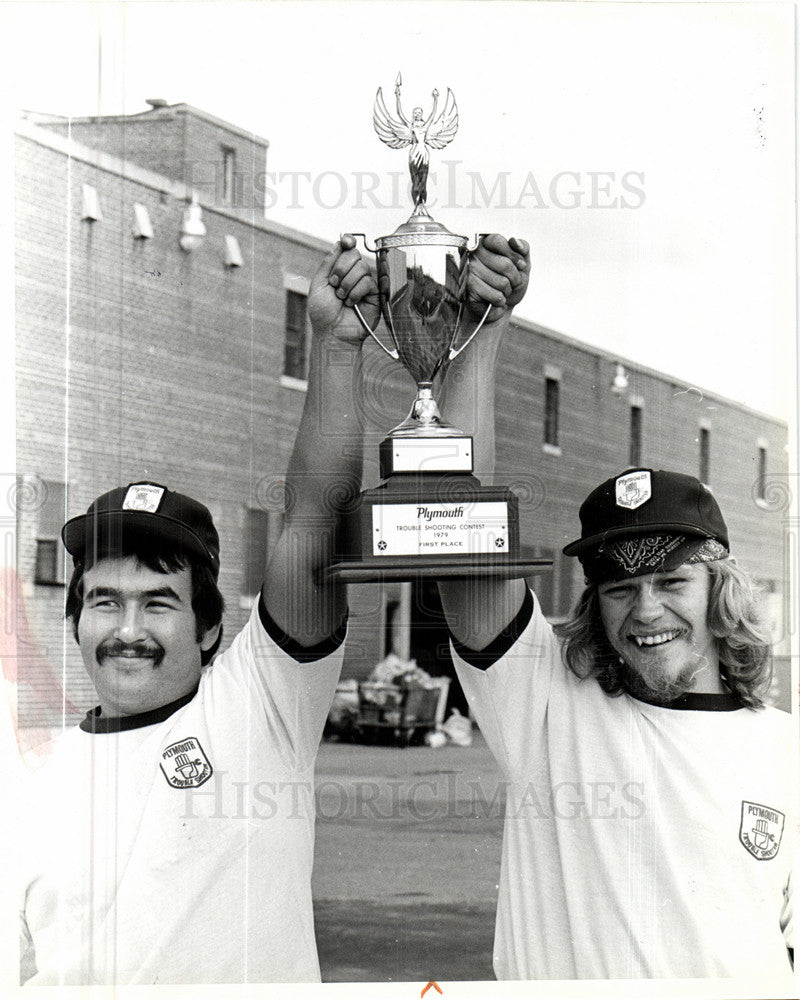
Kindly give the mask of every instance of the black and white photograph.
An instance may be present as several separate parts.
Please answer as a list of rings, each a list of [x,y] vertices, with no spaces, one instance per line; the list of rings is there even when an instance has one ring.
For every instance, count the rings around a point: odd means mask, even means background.
[[[194,996],[478,998],[498,996],[789,998],[797,995],[791,866],[798,848],[796,5],[792,2],[193,0],[0,0],[4,52],[2,116],[3,434],[0,494],[3,703],[0,716],[6,808],[0,953],[3,995],[24,997],[47,985],[78,995]]]

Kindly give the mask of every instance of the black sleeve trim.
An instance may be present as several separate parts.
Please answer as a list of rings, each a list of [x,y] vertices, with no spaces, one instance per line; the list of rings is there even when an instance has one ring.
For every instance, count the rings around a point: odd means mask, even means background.
[[[258,610],[261,623],[270,638],[288,655],[300,663],[308,663],[317,661],[330,655],[337,650],[345,638],[347,626],[347,614],[337,629],[327,638],[311,646],[305,646],[279,628],[270,615],[267,609],[262,592],[259,598]]]
[[[519,611],[509,624],[483,650],[475,651],[463,645],[451,634],[451,639],[456,653],[470,665],[479,669],[486,670],[505,655],[526,629],[532,617],[534,608],[533,596],[530,590],[526,588],[525,596]]]

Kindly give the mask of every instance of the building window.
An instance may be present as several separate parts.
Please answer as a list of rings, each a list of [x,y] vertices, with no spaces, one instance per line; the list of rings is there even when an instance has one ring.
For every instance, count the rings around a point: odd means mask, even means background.
[[[235,193],[236,161],[236,157],[235,150],[229,147],[222,147],[223,161],[222,184],[222,202],[226,205],[233,205]]]
[[[305,380],[308,374],[307,337],[307,296],[296,291],[288,289],[286,293],[286,313],[284,355],[284,375],[299,380]]]
[[[552,560],[552,569],[527,578],[527,583],[536,595],[543,613],[546,617],[557,620],[567,620],[573,611],[573,596],[575,589],[575,560],[552,548],[521,543],[521,547],[523,558],[536,558]],[[578,576],[583,579],[581,571]]]
[[[557,601],[556,563],[556,553],[554,549],[538,546],[530,546],[523,543],[522,548],[525,557],[548,559],[553,561],[553,569],[545,571],[528,578],[528,584],[535,593],[543,613],[546,617],[554,615]]]
[[[554,447],[559,447],[559,404],[560,382],[554,378],[546,377],[545,382],[545,406],[544,429],[544,444]]]
[[[758,448],[757,463],[756,496],[758,500],[766,500],[767,455],[767,449],[766,444],[759,443]]]
[[[702,483],[707,485],[710,484],[710,457],[711,435],[710,427],[701,427],[699,438],[699,477]]]
[[[35,584],[61,586],[65,585],[65,551],[60,541],[60,531],[65,519],[65,483],[53,481],[44,481],[44,500],[39,511],[36,543]]]
[[[396,651],[394,645],[394,633],[397,617],[400,611],[401,603],[399,600],[388,600],[385,607],[383,627],[382,654],[385,657]]]
[[[558,569],[558,596],[556,611],[560,617],[567,618],[573,609],[573,588],[575,564],[578,561],[570,557],[566,557],[557,552],[554,572]]]
[[[63,585],[64,581],[60,572],[58,542],[52,539],[37,539],[36,546],[35,583],[42,585]]]
[[[242,595],[249,598],[255,598],[260,592],[264,579],[267,555],[269,547],[269,513],[261,508],[247,508],[245,517]]]
[[[633,404],[630,408],[629,447],[628,463],[632,466],[637,466],[641,465],[642,459],[642,409],[640,405]]]
[[[261,507],[248,507],[245,511],[243,535],[243,571],[240,596],[240,608],[250,608],[261,591],[269,558],[274,549],[283,527],[284,514],[278,510],[268,511]]]

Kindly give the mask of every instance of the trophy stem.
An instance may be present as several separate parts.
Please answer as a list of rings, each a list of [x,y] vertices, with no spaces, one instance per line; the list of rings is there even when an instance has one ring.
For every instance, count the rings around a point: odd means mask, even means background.
[[[444,421],[432,393],[432,382],[422,381],[417,383],[417,395],[407,418],[388,433],[390,438],[463,437],[463,432]]]

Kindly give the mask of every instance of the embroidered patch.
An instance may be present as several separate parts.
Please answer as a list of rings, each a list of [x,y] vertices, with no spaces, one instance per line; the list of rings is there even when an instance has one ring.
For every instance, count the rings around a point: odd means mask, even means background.
[[[605,542],[599,551],[611,557],[630,575],[638,573],[644,568],[656,569],[662,565],[667,555],[684,542],[686,536],[665,534]]]
[[[618,478],[615,483],[616,493],[616,505],[631,510],[639,507],[652,497],[651,475],[649,471],[641,471],[627,474]]]
[[[122,505],[122,509],[142,511],[153,513],[157,511],[165,489],[155,485],[143,483],[131,485],[128,489]]]
[[[198,740],[193,737],[188,737],[167,747],[163,750],[160,765],[168,783],[173,787],[181,789],[200,786],[212,776],[213,769]]]
[[[780,845],[785,819],[784,814],[774,809],[749,801],[743,801],[739,837],[740,841],[750,854],[758,860],[769,860],[775,857]]]

